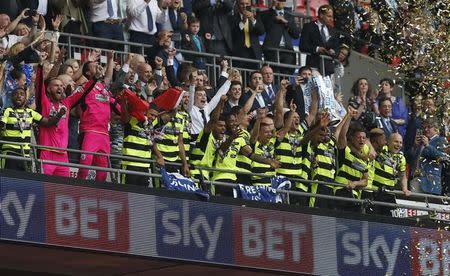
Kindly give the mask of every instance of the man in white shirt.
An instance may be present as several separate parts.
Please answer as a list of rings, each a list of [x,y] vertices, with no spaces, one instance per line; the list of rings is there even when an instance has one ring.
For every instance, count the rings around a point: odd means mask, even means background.
[[[119,1],[123,0],[90,0],[91,9],[90,16],[90,20],[93,24],[92,25],[92,30],[93,36],[103,38],[124,41],[124,37],[122,23],[122,18],[119,18]],[[123,44],[104,42],[98,41],[94,43],[96,47],[104,49],[115,49],[113,50],[123,51],[124,48]]]
[[[130,35],[130,42],[149,45],[153,45],[155,43],[156,39],[157,28],[156,23],[164,23],[168,18],[166,10],[170,2],[169,0],[161,0],[161,7],[158,5],[158,0],[128,0],[127,12],[130,25],[129,29]],[[136,46],[131,46],[131,52],[142,53],[142,47]],[[147,56],[149,48],[146,48],[144,52]]]
[[[226,95],[229,90],[231,83],[229,79],[224,82],[224,83],[218,90],[214,97],[208,103],[206,93],[204,87],[195,87],[195,85],[191,85],[189,89],[190,97],[188,111],[191,117],[192,123],[192,133],[194,136],[198,135],[205,126],[210,119],[210,115],[219,102],[222,95]],[[222,72],[223,75],[227,73]]]

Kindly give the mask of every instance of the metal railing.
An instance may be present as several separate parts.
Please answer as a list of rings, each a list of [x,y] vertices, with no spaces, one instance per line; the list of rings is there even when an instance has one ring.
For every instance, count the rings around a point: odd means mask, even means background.
[[[280,78],[291,77],[295,70],[299,68],[302,63],[302,56],[306,55],[307,56],[311,54],[309,53],[285,49],[273,48],[265,48],[268,50],[276,52],[277,61],[271,61],[251,59],[232,56],[224,56],[203,52],[198,52],[181,49],[177,49],[181,54],[203,58],[206,60],[206,64],[208,68],[212,68],[213,76],[214,85],[217,78],[217,72],[220,66],[220,60],[224,58],[228,60],[233,68],[233,63],[248,63],[250,68],[258,66],[258,68],[263,64],[268,64],[274,67],[292,70],[292,74],[287,74],[275,73],[275,76]],[[145,55],[146,50],[151,48],[153,45],[142,44],[130,42],[94,37],[67,33],[61,33],[59,37],[65,37],[68,41],[65,43],[60,43],[61,46],[67,47],[67,52],[71,58],[74,58],[74,50],[81,53],[85,50],[92,50],[92,46],[82,45],[76,45],[72,43],[73,38],[82,39],[87,39],[91,41],[105,42],[119,44],[127,47],[124,48],[137,47],[141,49],[140,54]],[[280,63],[280,53],[289,53],[296,56],[296,60],[295,64],[284,64]],[[128,51],[114,51],[118,54],[122,64],[127,59]],[[332,60],[332,58],[321,54],[322,70],[324,70],[324,66],[325,60]],[[254,69],[239,67],[234,67],[243,72],[252,72]],[[100,50],[108,51],[108,49],[102,49]],[[185,62],[193,62],[188,60]],[[324,71],[320,72],[324,75]],[[246,74],[242,74],[244,78]]]
[[[123,160],[154,164],[156,161],[142,158],[78,150],[74,149],[67,149],[34,144],[30,144],[30,157],[19,156],[4,154],[0,154],[0,159],[11,159],[37,164],[32,168],[40,168],[41,172],[44,164],[63,166],[75,168],[109,172],[112,176],[111,177],[113,183],[120,184],[121,175],[126,174],[144,176],[151,178],[161,178],[160,173],[147,173],[121,169],[119,168],[91,166],[74,163],[67,163],[41,159],[37,157],[38,150],[55,150],[88,154],[107,157],[109,165],[111,158]],[[290,196],[306,196],[354,203],[360,205],[363,210],[367,206],[381,206],[393,208],[402,208],[418,210],[436,213],[450,214],[450,208],[435,208],[412,205],[375,201],[364,199],[347,198],[343,197],[280,189],[275,190],[280,194],[286,194],[288,204]],[[428,203],[430,199],[439,200],[444,205],[448,204],[449,198],[446,196],[441,196],[419,193],[412,193],[409,197],[420,198],[423,202]],[[306,184],[330,185],[344,187],[345,185],[338,183],[308,180],[297,178],[287,177],[292,182],[298,182]],[[204,183],[208,184],[212,186],[216,185],[237,188],[239,184],[216,181],[203,180]],[[197,166],[196,169],[208,171],[237,173],[235,170],[229,170]],[[0,140],[0,144],[8,144],[22,147],[26,144]],[[239,174],[266,177],[268,176],[263,174],[244,172],[239,172]],[[385,192],[396,195],[402,195],[402,191],[390,190],[386,190]],[[166,162],[166,164],[180,166],[182,164],[171,162]],[[198,179],[192,179],[197,183],[203,182]],[[366,189],[361,189],[364,190],[371,191]],[[38,170],[32,172],[38,172]]]

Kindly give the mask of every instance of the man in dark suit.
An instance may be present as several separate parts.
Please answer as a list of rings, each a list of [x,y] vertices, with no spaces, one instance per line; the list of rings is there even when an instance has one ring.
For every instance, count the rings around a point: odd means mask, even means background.
[[[247,101],[252,95],[254,93],[256,93],[255,99],[251,108],[250,111],[254,111],[260,108],[266,107],[270,110],[272,109],[272,105],[270,97],[264,89],[261,72],[257,71],[251,72],[250,79],[249,88],[241,97],[239,101],[239,106],[244,106]]]
[[[261,47],[259,43],[259,36],[265,33],[263,22],[262,23],[260,18],[251,11],[251,0],[239,0],[239,12],[234,15],[232,19],[233,49],[233,55],[236,56],[251,59],[261,60],[262,56]],[[257,63],[246,63],[241,66],[238,64],[232,64],[236,67],[244,67],[255,69],[259,67]]]
[[[377,127],[382,128],[386,137],[390,137],[391,134],[394,133],[398,132],[398,127],[397,125],[391,117],[392,111],[392,102],[390,98],[381,98],[378,102],[380,117],[376,117],[377,123]]]
[[[272,102],[272,105],[275,101],[276,95],[278,91],[278,87],[274,82],[274,75],[273,70],[270,66],[269,64],[263,64],[260,70],[261,73],[263,78],[264,89],[269,96]]]
[[[334,58],[336,49],[340,46],[338,35],[332,27],[333,23],[333,11],[331,5],[324,5],[319,8],[318,13],[319,17],[318,21],[308,23],[304,25],[301,36],[300,43],[300,51],[310,53],[307,57],[306,62],[307,66],[319,69],[322,74],[326,76],[334,73],[334,65],[332,59],[324,59],[325,68],[323,68],[320,55],[329,56],[327,57]]]
[[[286,100],[288,104],[292,99],[297,107],[296,111],[299,115],[301,119],[305,119],[307,113],[309,114],[311,103],[311,93],[306,88],[307,83],[311,77],[312,73],[311,68],[304,66],[299,69],[298,76],[296,76],[295,83],[294,85],[290,85],[287,87]]]
[[[230,55],[232,48],[232,37],[230,25],[230,17],[233,5],[231,0],[194,0],[192,4],[193,11],[200,22],[200,32],[206,40],[206,47],[208,52],[223,55]]]
[[[266,34],[263,46],[264,55],[266,61],[271,61],[278,62],[277,57],[277,52],[269,48],[273,48],[289,50],[293,50],[292,39],[299,39],[300,29],[292,14],[284,12],[285,0],[272,0],[272,8],[265,11],[261,12],[261,19],[265,27]],[[295,64],[295,53],[280,52],[279,61],[281,63],[293,65]],[[279,70],[275,70],[286,74],[290,74],[294,71],[290,69]]]

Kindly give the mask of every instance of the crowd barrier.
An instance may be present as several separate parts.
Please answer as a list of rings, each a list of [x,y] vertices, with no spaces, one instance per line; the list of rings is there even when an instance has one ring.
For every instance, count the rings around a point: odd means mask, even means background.
[[[280,205],[256,203],[203,202],[177,193],[168,194],[161,190],[132,190],[130,186],[122,186],[120,190],[114,185],[78,183],[60,184],[63,179],[31,175],[0,172],[0,239],[43,245],[57,246],[127,254],[138,256],[235,266],[318,275],[449,275],[450,249],[450,236],[446,226],[422,225],[416,222],[359,215],[337,214],[331,211],[287,208],[282,209]]]

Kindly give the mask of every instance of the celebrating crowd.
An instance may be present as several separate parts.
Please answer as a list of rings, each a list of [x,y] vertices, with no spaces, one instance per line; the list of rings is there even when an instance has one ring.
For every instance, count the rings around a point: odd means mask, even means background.
[[[352,89],[353,94],[347,105],[340,90],[339,79],[349,53],[349,47],[341,44],[332,27],[333,9],[327,5],[320,7],[318,21],[306,24],[301,31],[297,21],[284,12],[284,1],[274,0],[272,8],[260,13],[252,11],[249,0],[239,0],[233,17],[228,16],[234,6],[229,1],[192,0],[192,11],[179,12],[180,1],[130,0],[125,5],[121,0],[91,1],[92,35],[123,40],[122,19],[127,18],[129,41],[154,45],[145,51],[145,55],[130,52],[123,64],[116,64],[114,50],[106,50],[106,65],[100,62],[101,51],[93,48],[82,60],[66,59],[66,50],[58,47],[58,32],[45,32],[46,29],[58,30],[82,26],[75,15],[82,16],[82,1],[68,1],[59,8],[66,11],[47,20],[41,14],[51,15],[51,1],[44,12],[25,8],[12,22],[7,14],[0,14],[2,110],[1,123],[2,155],[29,157],[32,138],[39,145],[54,148],[42,148],[38,158],[53,162],[43,164],[43,174],[69,177],[69,167],[60,164],[69,162],[102,167],[119,167],[128,171],[149,172],[163,166],[168,172],[178,172],[190,178],[258,186],[271,186],[271,178],[276,175],[290,177],[294,191],[395,202],[395,197],[384,189],[400,189],[407,197],[412,191],[439,194],[444,193],[445,169],[449,152],[445,138],[440,135],[442,122],[438,120],[432,97],[416,98],[410,116],[404,99],[393,95],[395,83],[390,79],[381,79],[378,88],[373,89],[366,78],[357,79]],[[300,37],[302,50],[309,53],[307,64],[295,73],[265,64],[258,68],[242,63],[239,67],[255,69],[249,75],[247,84],[242,82],[244,73],[230,66],[226,59],[220,60],[220,73],[215,86],[209,80],[206,65],[209,61],[199,56],[181,56],[175,49],[180,47],[198,52],[206,52],[277,61],[272,49],[292,49],[292,39]],[[294,196],[289,203],[302,206],[355,210],[357,205],[315,197]],[[149,187],[151,179],[146,175],[124,173],[120,183]],[[3,157],[2,168],[24,171],[31,169],[30,162]],[[215,186],[212,192],[219,196],[233,196],[233,190],[227,186]],[[278,57],[281,63],[294,64],[294,59],[289,52]],[[104,154],[68,154],[65,147]],[[273,70],[292,75],[290,79],[275,80]],[[98,181],[106,181],[107,173],[98,169],[94,178]],[[86,179],[90,171],[83,167],[78,172],[77,178]],[[369,212],[389,214],[389,208],[370,208]],[[107,158],[110,153],[123,154],[122,161]],[[319,54],[335,57],[322,63]],[[118,45],[103,44],[98,47],[120,49]],[[266,37],[261,49],[258,36],[265,33]],[[306,180],[329,182],[328,186]],[[75,6],[76,13],[64,5]],[[119,11],[126,12],[127,17],[121,17]]]

